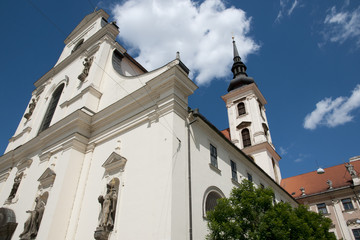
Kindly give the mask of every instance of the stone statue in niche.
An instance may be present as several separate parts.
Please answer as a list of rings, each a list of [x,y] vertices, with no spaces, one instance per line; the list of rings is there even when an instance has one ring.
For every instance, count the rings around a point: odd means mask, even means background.
[[[35,239],[37,235],[40,225],[43,215],[45,208],[45,203],[40,197],[36,197],[35,202],[36,202],[35,209],[31,211],[26,211],[26,212],[31,214],[24,224],[24,230],[20,235],[20,240],[28,240]]]
[[[32,115],[34,110],[36,106],[36,100],[33,98],[31,103],[29,105],[29,112],[24,115],[24,119],[25,118],[28,120],[31,116]]]
[[[7,200],[9,203],[14,198],[16,194],[22,179],[23,175],[23,173],[19,174],[17,174],[14,179],[13,187],[12,188],[9,196]]]
[[[351,176],[352,177],[357,177],[357,174],[355,170],[354,171],[354,166],[352,164],[348,163],[347,162],[345,166],[347,170]]]
[[[98,226],[95,232],[94,237],[95,239],[100,240],[107,240],[110,232],[113,230],[115,217],[117,198],[117,192],[115,184],[115,180],[114,179],[108,184],[107,185],[107,191],[105,196],[101,195],[98,198],[98,200],[101,205],[101,209]]]
[[[93,61],[93,57],[89,58],[86,57],[83,62],[84,68],[82,72],[78,77],[79,80],[83,82],[88,75],[89,73],[89,71]]]

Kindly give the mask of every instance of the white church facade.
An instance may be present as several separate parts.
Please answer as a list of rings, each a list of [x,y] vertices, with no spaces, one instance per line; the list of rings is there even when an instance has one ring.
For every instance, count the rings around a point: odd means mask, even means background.
[[[280,186],[281,176],[278,162],[280,158],[272,143],[264,106],[266,101],[252,78],[247,76],[246,67],[241,61],[234,42],[234,64],[232,69],[234,76],[227,93],[223,97],[228,109],[229,129],[221,132],[196,110],[188,109],[188,98],[198,87],[188,76],[189,70],[178,57],[161,68],[149,72],[136,62],[116,40],[119,30],[115,23],[107,21],[109,15],[101,9],[86,16],[65,40],[65,47],[56,65],[48,72],[35,82],[35,87],[24,115],[0,160],[0,239],[28,239],[75,240],[84,239],[165,240],[204,239],[207,234],[206,211],[214,207],[217,198],[226,196],[244,179],[250,179],[258,186],[271,187],[275,192],[275,198],[296,205],[296,201]]]

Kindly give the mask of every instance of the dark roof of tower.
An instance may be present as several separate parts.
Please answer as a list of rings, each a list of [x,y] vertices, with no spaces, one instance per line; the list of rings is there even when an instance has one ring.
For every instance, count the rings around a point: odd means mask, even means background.
[[[227,91],[229,92],[233,90],[249,84],[254,83],[254,79],[252,77],[248,77],[246,70],[247,69],[246,65],[242,62],[240,57],[234,40],[233,41],[233,52],[234,56],[233,60],[234,62],[231,70],[233,73],[233,78],[230,83]]]

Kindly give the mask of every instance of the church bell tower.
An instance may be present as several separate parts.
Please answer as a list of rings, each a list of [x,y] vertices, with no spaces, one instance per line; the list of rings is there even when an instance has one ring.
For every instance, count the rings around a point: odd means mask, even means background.
[[[253,78],[246,73],[247,68],[240,58],[234,39],[233,41],[233,55],[234,53],[233,64],[231,70],[233,73],[233,78],[230,83],[228,89],[228,93],[221,98],[225,101],[228,112],[229,128],[231,141],[252,159],[270,176],[279,184],[281,180],[281,175],[278,162],[280,158],[272,143],[268,122],[266,116],[265,109],[266,101],[259,89]]]

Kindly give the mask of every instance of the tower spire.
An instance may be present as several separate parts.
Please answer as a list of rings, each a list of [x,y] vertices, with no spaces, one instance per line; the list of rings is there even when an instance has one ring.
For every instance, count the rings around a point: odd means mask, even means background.
[[[241,57],[239,55],[236,44],[234,38],[235,37],[232,37],[233,41],[232,40],[233,46],[233,55],[234,53],[233,64],[231,70],[233,73],[233,79],[232,79],[228,88],[228,92],[235,89],[248,84],[254,83],[254,82],[253,78],[249,77],[248,76],[246,72],[247,68],[245,64],[241,61]]]

